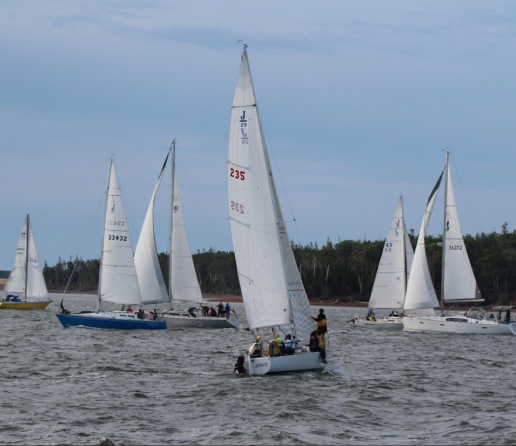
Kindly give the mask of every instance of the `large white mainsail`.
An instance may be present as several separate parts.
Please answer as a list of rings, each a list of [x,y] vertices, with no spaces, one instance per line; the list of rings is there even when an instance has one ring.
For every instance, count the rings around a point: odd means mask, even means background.
[[[442,178],[443,174],[441,174],[429,197],[420,231],[408,282],[404,309],[406,314],[418,315],[435,314],[433,308],[439,306],[439,304],[431,278],[426,255],[425,240],[426,232]]]
[[[469,301],[481,299],[481,298],[467,252],[459,222],[453,190],[447,152],[446,165],[446,180],[445,184],[446,190],[445,216],[444,229],[443,259],[444,275],[442,295],[444,301]]]
[[[406,264],[405,260],[406,250],[405,224],[403,218],[403,199],[400,195],[396,209],[392,217],[381,258],[379,264],[372,291],[369,303],[369,308],[403,308],[406,288]]]
[[[158,304],[170,301],[161,269],[159,261],[155,239],[154,226],[154,204],[169,156],[168,154],[162,168],[150,202],[140,235],[134,257],[135,265],[142,297],[142,304]]]
[[[141,304],[142,300],[133,255],[133,249],[131,244],[126,215],[122,200],[121,191],[117,178],[113,161],[111,160],[107,195],[104,228],[99,282],[99,298],[103,300],[119,304],[134,305]]]
[[[27,299],[32,300],[36,299],[41,300],[48,300],[48,293],[41,267],[29,216],[27,215],[23,225],[17,245],[14,265],[4,289],[7,294],[19,294],[24,295]]]
[[[249,326],[252,329],[294,324],[296,337],[305,344],[315,325],[310,318],[310,308],[293,255],[278,200],[258,113],[247,54],[245,47],[242,54],[241,65],[232,106],[228,160],[228,172],[229,212],[238,273]]]

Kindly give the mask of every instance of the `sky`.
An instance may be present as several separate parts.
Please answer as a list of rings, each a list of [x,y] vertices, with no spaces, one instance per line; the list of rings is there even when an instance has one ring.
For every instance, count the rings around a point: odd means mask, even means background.
[[[177,172],[185,221],[192,251],[207,249],[232,251],[227,198],[227,158],[230,110],[239,69],[242,44],[247,44],[254,85],[284,214],[291,239],[298,243],[384,238],[399,195],[403,194],[406,224],[418,234],[426,201],[445,163],[444,150],[451,149],[451,169],[461,226],[464,233],[500,232],[503,223],[516,230],[515,190],[516,88],[516,4],[511,1],[357,1],[347,0],[219,1],[125,0],[77,2],[49,0],[0,1],[0,152],[1,168],[0,269],[11,270],[16,244],[26,213],[30,215],[41,261],[53,266],[60,258],[99,258],[103,203],[110,157],[114,158],[135,248],[154,185],[173,138],[177,141]],[[156,240],[159,251],[168,251],[168,183],[166,177],[156,204]],[[428,231],[436,236],[442,232],[442,190]]]

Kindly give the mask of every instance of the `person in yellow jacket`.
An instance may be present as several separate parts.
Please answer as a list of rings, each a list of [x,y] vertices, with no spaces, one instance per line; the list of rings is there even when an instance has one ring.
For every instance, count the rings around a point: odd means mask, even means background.
[[[327,332],[327,322],[326,317],[324,313],[324,309],[320,308],[317,318],[312,317],[313,320],[317,322],[317,334],[319,341],[319,346],[325,349],[326,348],[326,344],[325,335]]]

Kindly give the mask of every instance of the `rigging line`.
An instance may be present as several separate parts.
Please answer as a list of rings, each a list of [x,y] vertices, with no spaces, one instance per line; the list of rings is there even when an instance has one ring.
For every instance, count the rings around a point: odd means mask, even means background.
[[[65,294],[70,284],[72,278],[77,267],[78,263],[81,258],[81,254],[84,252],[90,241],[92,236],[95,223],[97,220],[103,204],[105,201],[105,192],[103,192],[100,199],[95,212],[89,224],[85,235],[79,246],[78,252],[74,264],[74,266],[68,280],[64,290],[63,291],[63,295]]]
[[[473,206],[472,201],[468,194],[465,186],[462,180],[459,169],[451,152],[450,153],[455,171],[457,174],[457,178],[459,179],[459,183],[462,189],[463,194],[465,198],[469,213],[476,225],[478,233],[482,233],[483,232],[478,218]]]
[[[300,246],[300,241],[297,223],[295,216],[285,184],[282,177],[280,168],[276,158],[274,150],[269,138],[263,118],[262,118],[259,110],[257,106],[257,112],[259,117],[259,121],[261,122],[264,135],[266,139],[267,146],[270,150],[273,158],[276,165],[276,170],[279,176],[287,201],[293,219],[288,221],[289,222],[294,222],[294,227],[295,227],[297,242]],[[287,223],[287,221],[284,220],[284,223]]]

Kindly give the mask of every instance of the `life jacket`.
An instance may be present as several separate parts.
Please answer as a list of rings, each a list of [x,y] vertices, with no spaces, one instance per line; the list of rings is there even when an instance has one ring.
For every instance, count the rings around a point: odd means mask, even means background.
[[[317,322],[317,327],[327,326],[327,322],[326,319],[323,319]]]
[[[319,341],[316,335],[311,335],[309,341],[309,347],[317,347],[319,345]]]
[[[268,352],[269,356],[280,356],[280,349],[279,344],[277,341],[273,340],[274,341],[270,341],[268,348]]]

